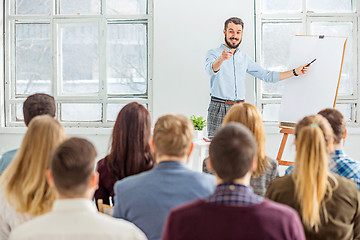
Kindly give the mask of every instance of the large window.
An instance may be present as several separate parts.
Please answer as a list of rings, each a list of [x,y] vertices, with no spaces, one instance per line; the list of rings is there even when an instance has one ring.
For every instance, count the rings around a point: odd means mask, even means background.
[[[21,126],[23,121],[22,110],[22,102],[31,94],[38,92],[48,93],[54,96],[57,104],[57,118],[64,126],[110,126],[115,119],[120,109],[129,102],[136,101],[144,105],[151,111],[152,87],[151,81],[152,33],[152,0],[6,0],[4,13],[5,53],[5,126]]]
[[[355,0],[290,0],[256,0],[256,58],[263,66],[270,70],[281,71],[289,70],[288,63],[291,40],[294,35],[312,35],[343,36],[348,37],[336,108],[341,111],[348,121],[354,124],[358,122],[359,116],[357,109],[359,101],[358,94],[358,39],[359,31],[357,25],[360,16],[355,6]],[[277,122],[278,116],[281,100],[281,94],[283,90],[283,84],[280,82],[276,84],[267,83],[257,80],[257,102],[258,106],[263,112],[264,120],[270,122]]]

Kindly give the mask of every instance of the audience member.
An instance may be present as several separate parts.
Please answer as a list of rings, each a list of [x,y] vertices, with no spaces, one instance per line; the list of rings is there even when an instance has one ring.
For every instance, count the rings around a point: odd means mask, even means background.
[[[160,240],[166,218],[171,208],[190,201],[207,196],[214,191],[215,185],[215,178],[208,174],[195,172],[188,169],[186,163],[193,148],[192,140],[194,128],[191,122],[184,115],[166,115],[158,119],[154,129],[153,137],[151,144],[158,163],[152,170],[133,176],[129,177],[117,182],[114,187],[115,195],[114,217],[121,218],[132,222],[142,229],[150,240]]]
[[[333,130],[334,134],[334,150],[331,154],[331,157],[329,161],[329,167],[331,171],[341,176],[343,176],[352,180],[356,183],[360,190],[360,162],[354,160],[350,158],[345,154],[343,150],[344,142],[347,136],[346,123],[344,116],[337,110],[333,108],[328,108],[323,110],[318,113],[327,119],[331,126]],[[293,164],[286,170],[286,174],[290,174],[293,168]]]
[[[250,184],[256,194],[264,197],[266,190],[272,179],[279,176],[278,167],[278,162],[271,158],[266,155],[265,146],[265,133],[262,119],[261,114],[256,107],[250,104],[246,103],[242,103],[233,105],[225,117],[223,124],[224,126],[230,122],[237,122],[242,124],[246,126],[253,134],[257,143],[258,147],[258,154],[257,152],[258,159],[257,168],[254,172],[253,170]]]
[[[218,185],[214,193],[204,199],[200,199],[176,208],[171,211],[168,218],[164,229],[163,240],[194,239],[198,240],[241,239],[261,240],[266,239],[280,240],[283,239],[305,239],[304,232],[298,214],[290,207],[267,200],[253,193],[252,189],[249,185],[252,172],[257,170],[257,144],[251,132],[245,127],[238,123],[229,123],[217,131],[210,145],[210,160],[207,165],[215,170]]]
[[[94,172],[96,152],[95,148],[89,141],[79,138],[71,138],[60,145],[54,152],[51,158],[50,168],[47,172],[47,179],[49,184],[55,189],[56,195],[56,200],[52,209],[49,213],[43,215],[25,223],[14,230],[10,235],[10,239],[15,240],[36,240],[77,239],[96,240],[101,239],[134,240],[142,240],[146,239],[145,235],[134,225],[124,220],[116,219],[97,212],[95,205],[91,200],[98,185],[98,174]]]
[[[48,184],[46,180],[45,173],[48,168],[51,151],[55,149],[66,137],[65,129],[51,116],[36,116],[31,122],[22,142],[21,146],[13,161],[0,177],[0,239],[7,239],[13,228],[34,217],[48,212],[52,207],[55,197],[54,190]]]
[[[274,179],[271,183],[266,194],[269,199],[291,206],[297,211],[301,217],[307,239],[325,239],[330,240],[360,239],[360,194],[355,183],[352,181],[329,171],[328,162],[329,158],[328,154],[333,150],[333,132],[329,123],[322,115],[313,115],[304,118],[296,125],[295,132],[296,156],[293,173],[284,177]]]
[[[23,109],[24,121],[25,125],[28,126],[31,120],[35,117],[41,115],[48,115],[55,118],[55,101],[53,97],[49,95],[41,93],[35,93],[37,94],[30,95],[25,101],[23,105]],[[6,152],[1,156],[0,163],[0,176],[4,170],[8,167],[15,155],[18,149],[15,149],[10,151]]]
[[[151,137],[151,122],[149,113],[144,106],[135,102],[133,102],[126,105],[119,113],[113,129],[112,137],[111,150],[109,155],[99,161],[97,165],[97,170],[100,174],[99,187],[95,194],[96,201],[99,199],[103,199],[103,203],[108,204],[110,203],[109,198],[114,196],[113,188],[116,181],[132,175],[134,175],[148,170],[154,167],[154,161],[149,142]]]

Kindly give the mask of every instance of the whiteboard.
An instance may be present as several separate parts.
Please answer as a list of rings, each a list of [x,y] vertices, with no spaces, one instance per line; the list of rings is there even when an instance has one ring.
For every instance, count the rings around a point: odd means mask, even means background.
[[[284,90],[279,113],[279,122],[284,123],[296,123],[304,117],[308,115],[316,114],[321,110],[325,108],[332,108],[336,99],[339,77],[341,73],[342,63],[347,37],[325,37],[321,39],[317,36],[296,36],[292,39],[289,63],[290,70],[303,64],[311,62],[313,59],[317,59],[310,67],[307,74],[296,77],[292,77],[285,80]]]

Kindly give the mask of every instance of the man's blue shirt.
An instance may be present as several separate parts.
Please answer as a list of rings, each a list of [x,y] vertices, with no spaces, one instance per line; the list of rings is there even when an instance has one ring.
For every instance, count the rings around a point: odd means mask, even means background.
[[[329,167],[331,172],[333,172],[341,176],[345,177],[354,181],[357,185],[359,190],[360,190],[360,162],[352,159],[347,156],[343,151],[344,150],[335,150],[330,156]],[[286,169],[285,174],[291,174],[293,170],[293,164]]]
[[[247,73],[266,82],[278,82],[279,80],[280,73],[266,70],[252,60],[249,56],[238,49],[233,56],[233,57],[223,62],[218,72],[214,72],[212,66],[215,61],[219,58],[223,50],[229,51],[231,50],[224,45],[222,45],[218,48],[210,50],[207,53],[205,64],[205,68],[207,72],[211,77],[210,86],[210,94],[211,96],[227,100],[241,100],[245,99],[245,77]]]

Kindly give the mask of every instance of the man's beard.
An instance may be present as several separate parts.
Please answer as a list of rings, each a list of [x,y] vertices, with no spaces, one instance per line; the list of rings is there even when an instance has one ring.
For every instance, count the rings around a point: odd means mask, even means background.
[[[231,45],[233,44],[231,43],[227,40],[227,36],[225,36],[225,42],[227,46],[231,49],[237,49],[241,43],[242,42],[242,38],[239,43],[235,45]],[[230,38],[230,40],[235,39],[237,38]]]

